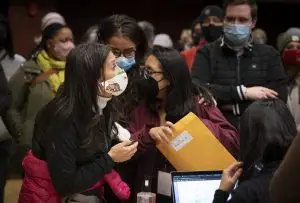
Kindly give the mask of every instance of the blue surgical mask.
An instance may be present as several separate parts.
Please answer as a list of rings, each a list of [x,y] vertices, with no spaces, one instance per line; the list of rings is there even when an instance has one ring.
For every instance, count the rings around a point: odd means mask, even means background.
[[[249,25],[237,24],[225,24],[223,30],[224,28],[224,34],[225,42],[232,46],[241,46],[245,44],[249,39],[250,34],[250,30]]]
[[[124,57],[118,57],[116,60],[116,64],[121,68],[125,70],[126,72],[130,70],[136,63],[135,58],[133,57],[128,58]]]

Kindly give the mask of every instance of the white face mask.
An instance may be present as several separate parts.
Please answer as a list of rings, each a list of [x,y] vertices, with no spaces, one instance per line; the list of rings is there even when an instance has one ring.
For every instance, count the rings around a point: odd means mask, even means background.
[[[118,96],[122,94],[125,90],[128,84],[128,78],[126,72],[123,70],[121,70],[116,76],[112,78],[101,83],[101,84],[104,88],[105,92],[106,92],[113,95],[114,96]]]

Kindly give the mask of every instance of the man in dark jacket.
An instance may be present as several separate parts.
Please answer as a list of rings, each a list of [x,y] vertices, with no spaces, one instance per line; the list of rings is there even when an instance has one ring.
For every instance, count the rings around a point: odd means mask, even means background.
[[[251,0],[227,0],[224,5],[225,12],[224,23],[224,33],[221,39],[206,45],[198,50],[192,69],[191,73],[194,83],[198,85],[207,85],[216,98],[219,107],[227,119],[239,129],[239,117],[253,101],[262,99],[278,97],[286,102],[287,96],[287,78],[280,59],[279,53],[272,47],[262,44],[251,44],[251,31],[255,26],[257,18],[257,5]]]

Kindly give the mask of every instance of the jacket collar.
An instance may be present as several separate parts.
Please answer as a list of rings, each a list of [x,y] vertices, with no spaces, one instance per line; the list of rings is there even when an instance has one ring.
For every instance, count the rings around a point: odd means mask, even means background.
[[[219,46],[221,47],[225,54],[226,55],[237,55],[238,51],[235,50],[230,47],[225,43],[224,36],[222,36],[218,41]],[[240,55],[246,55],[251,54],[253,49],[253,45],[252,40],[249,40],[244,46],[241,50],[242,54]]]

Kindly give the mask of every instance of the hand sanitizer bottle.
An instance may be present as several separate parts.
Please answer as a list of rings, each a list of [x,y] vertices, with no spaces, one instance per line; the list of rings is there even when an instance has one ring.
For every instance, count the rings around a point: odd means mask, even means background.
[[[146,178],[144,183],[144,187],[143,191],[137,194],[137,203],[156,203],[156,194],[151,192],[151,189],[150,178]]]

